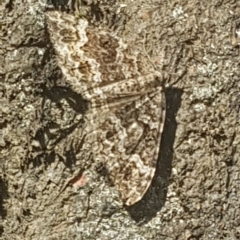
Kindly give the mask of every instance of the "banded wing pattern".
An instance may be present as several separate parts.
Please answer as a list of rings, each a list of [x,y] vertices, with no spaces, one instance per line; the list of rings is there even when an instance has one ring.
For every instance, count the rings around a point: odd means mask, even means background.
[[[105,166],[109,174],[109,178],[119,191],[125,204],[131,205],[139,201],[148,189],[155,172],[165,117],[165,97],[161,85],[161,75],[151,70],[145,71],[140,67],[137,55],[133,56],[129,54],[128,47],[120,38],[105,30],[101,30],[88,26],[87,20],[79,19],[71,14],[55,11],[51,11],[46,14],[51,41],[55,50],[58,63],[67,81],[75,91],[81,94],[89,103],[89,109],[84,116],[86,123],[83,130],[88,137],[85,138],[91,148],[93,158]]]

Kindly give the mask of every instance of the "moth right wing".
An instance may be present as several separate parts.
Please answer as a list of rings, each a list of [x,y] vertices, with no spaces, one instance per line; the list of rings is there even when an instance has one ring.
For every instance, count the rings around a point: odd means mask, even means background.
[[[93,120],[92,130],[97,134],[93,145],[93,152],[94,160],[104,164],[109,175],[109,178],[119,191],[123,200],[126,205],[131,205],[139,201],[143,196],[149,187],[155,172],[158,156],[165,117],[165,96],[160,86],[155,88],[152,92],[139,96],[126,104],[121,104],[117,107],[110,108],[106,110],[99,108],[91,113],[98,119]]]

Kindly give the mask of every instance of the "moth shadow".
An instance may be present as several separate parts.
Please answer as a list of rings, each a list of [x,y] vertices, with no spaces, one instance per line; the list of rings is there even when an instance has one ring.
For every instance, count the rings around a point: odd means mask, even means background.
[[[73,112],[84,115],[88,108],[88,103],[82,98],[80,94],[76,93],[70,89],[66,87],[55,86],[50,89],[43,87],[42,96],[43,99],[42,104],[42,113],[39,114],[39,126],[33,138],[35,140],[39,143],[39,146],[33,147],[34,156],[38,156],[38,157],[34,157],[34,161],[30,158],[25,162],[28,164],[33,161],[35,168],[41,164],[41,161],[36,160],[40,157],[45,156],[45,164],[50,164],[54,161],[55,157],[54,147],[69,135],[77,128],[82,125],[82,119],[75,121],[70,122],[65,128],[61,128],[61,123],[64,123],[64,117],[63,113],[69,109],[73,109]],[[56,119],[47,117],[52,107],[52,103],[55,103],[57,109],[61,112],[61,116],[59,117],[58,122],[54,121]],[[69,154],[72,156],[67,157],[67,161],[71,161],[71,165],[75,162],[74,154]],[[64,99],[68,104],[68,106],[64,106],[64,104],[60,101]],[[48,112],[44,113],[45,109]]]
[[[83,114],[88,110],[88,106],[87,101],[83,99],[81,95],[73,91],[67,87],[55,86],[50,89],[48,89],[45,87],[43,87],[43,95],[47,98],[56,103],[60,103],[61,100],[64,99],[66,100],[71,108],[74,109],[75,112]]]
[[[6,204],[4,204],[9,197],[8,189],[8,185],[6,181],[0,176],[0,215],[2,218],[2,220],[6,219],[7,214],[7,210],[4,205]],[[1,237],[4,231],[2,224],[0,224],[0,237]],[[2,166],[2,163],[1,164]]]
[[[140,201],[133,205],[126,208],[131,218],[135,220],[139,225],[146,223],[152,219],[161,209],[165,204],[169,182],[171,174],[173,155],[173,145],[174,143],[177,125],[175,117],[180,107],[181,103],[182,90],[175,88],[165,88],[166,104],[166,115],[164,129],[162,134],[160,150],[156,170],[155,175],[152,181],[152,183],[148,190],[144,196]]]

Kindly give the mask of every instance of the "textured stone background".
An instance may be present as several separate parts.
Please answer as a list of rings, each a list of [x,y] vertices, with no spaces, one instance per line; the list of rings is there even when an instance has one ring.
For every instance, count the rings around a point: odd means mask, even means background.
[[[97,1],[83,1],[73,5],[79,9],[79,15],[88,19],[97,28],[107,28],[116,32],[130,45],[141,48],[148,61],[152,61],[156,69],[171,76],[165,90],[167,99],[167,114],[156,175],[149,190],[142,200],[134,206],[128,208],[124,207],[116,189],[106,181],[106,177],[87,164],[87,158],[78,166],[74,160],[77,136],[73,139],[72,144],[68,144],[63,140],[75,127],[80,125],[84,110],[84,101],[67,86],[56,63],[46,27],[44,12],[53,5],[40,1],[0,0],[0,215],[0,239],[122,239],[165,239],[240,239],[240,129],[239,125],[240,85],[240,2],[232,0],[185,0],[159,1],[155,0]],[[84,186],[79,189],[68,187],[59,195],[61,188],[68,178],[79,172],[82,168],[86,168],[82,178]],[[54,7],[68,8],[65,2],[54,0]]]

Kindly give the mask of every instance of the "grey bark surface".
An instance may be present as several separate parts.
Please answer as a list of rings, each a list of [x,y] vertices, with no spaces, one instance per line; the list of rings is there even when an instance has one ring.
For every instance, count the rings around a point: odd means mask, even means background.
[[[79,15],[87,19],[97,30],[103,28],[116,32],[128,45],[141,49],[147,61],[151,61],[156,70],[169,76],[165,86],[167,112],[156,173],[150,188],[141,201],[130,207],[125,207],[115,187],[107,181],[107,173],[94,167],[92,156],[86,153],[81,162],[76,164],[75,153],[81,145],[76,135],[69,143],[63,140],[82,124],[81,120],[87,108],[85,101],[67,85],[57,64],[46,26],[45,13],[51,6],[39,1],[29,1],[25,3],[16,1],[0,1],[0,216],[0,239],[118,239],[146,240],[153,239],[240,239],[240,129],[239,125],[240,113],[240,68],[240,2],[232,0],[218,1],[177,0],[167,1],[148,0],[130,1],[86,1],[74,5],[79,9]],[[74,176],[79,176],[82,186],[77,188],[69,184]],[[54,1],[54,7],[60,6]]]

